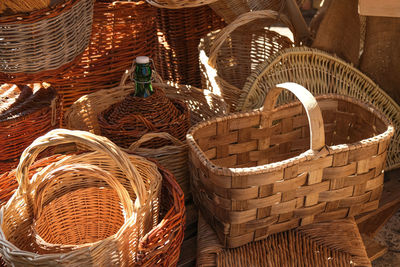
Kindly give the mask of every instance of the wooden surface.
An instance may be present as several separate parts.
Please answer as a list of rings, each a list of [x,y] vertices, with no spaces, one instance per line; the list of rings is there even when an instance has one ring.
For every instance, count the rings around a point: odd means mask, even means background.
[[[379,1],[375,0],[359,0],[359,15],[370,16],[395,17],[400,17],[400,1],[398,0],[383,0]]]

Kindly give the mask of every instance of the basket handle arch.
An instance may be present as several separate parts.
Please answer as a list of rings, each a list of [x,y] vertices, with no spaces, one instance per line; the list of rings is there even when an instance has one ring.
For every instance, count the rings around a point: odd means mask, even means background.
[[[138,140],[136,142],[132,143],[128,149],[128,151],[133,152],[135,152],[142,144],[155,138],[161,138],[172,142],[174,145],[179,146],[184,145],[184,142],[183,142],[166,132],[156,132],[152,133],[148,133],[144,135]]]
[[[320,151],[325,145],[325,138],[324,125],[321,111],[319,105],[314,97],[307,89],[300,85],[296,83],[289,82],[287,83],[278,84],[276,87],[271,88],[268,92],[265,99],[264,104],[261,110],[262,114],[263,114],[261,124],[262,127],[266,127],[272,125],[271,114],[272,114],[277,101],[280,94],[283,90],[287,90],[294,94],[300,101],[304,108],[306,112],[309,124],[310,134],[310,148],[314,151]]]
[[[68,179],[71,175],[78,174],[84,174],[85,179],[89,179],[93,178],[100,179],[106,182],[117,194],[126,213],[126,218],[130,218],[133,214],[135,210],[132,200],[128,192],[125,187],[121,184],[117,178],[107,171],[102,169],[97,166],[83,163],[73,164],[59,166],[58,168],[52,170],[44,175],[35,191],[34,204],[34,211],[35,216],[40,216],[42,209],[46,191],[47,191],[59,181],[59,179]]]
[[[210,48],[208,64],[214,68],[216,67],[216,63],[218,52],[226,40],[228,36],[238,28],[249,23],[260,19],[269,20],[280,21],[287,25],[293,33],[293,27],[290,21],[286,16],[275,11],[269,10],[260,10],[258,11],[253,11],[242,14],[239,16],[232,22],[224,28],[220,30],[214,40],[213,44]]]
[[[61,129],[55,129],[38,138],[29,146],[25,149],[21,156],[20,161],[16,169],[16,178],[19,185],[19,190],[23,194],[28,192],[30,184],[28,173],[29,168],[33,163],[40,152],[51,146],[73,143],[83,145],[93,150],[109,156],[117,165],[126,176],[126,178],[130,181],[132,188],[136,195],[138,200],[137,205],[144,206],[148,198],[146,189],[144,183],[140,177],[140,173],[130,161],[128,155],[124,152],[108,139],[85,131]]]

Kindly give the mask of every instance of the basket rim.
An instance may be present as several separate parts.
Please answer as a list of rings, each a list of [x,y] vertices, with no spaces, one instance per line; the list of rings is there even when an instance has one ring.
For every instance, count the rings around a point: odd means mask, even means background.
[[[274,172],[282,169],[305,161],[311,159],[315,159],[323,157],[328,154],[330,155],[341,152],[355,150],[364,147],[380,143],[381,141],[388,140],[393,136],[395,130],[391,122],[379,111],[369,104],[352,97],[335,94],[324,94],[315,97],[317,100],[332,99],[342,100],[351,102],[367,110],[372,113],[385,124],[386,130],[378,135],[352,143],[346,144],[341,144],[330,146],[327,145],[319,151],[314,151],[310,148],[306,151],[296,156],[277,162],[270,163],[253,167],[236,168],[234,167],[223,167],[215,164],[206,156],[204,151],[200,147],[194,139],[195,132],[204,127],[219,122],[233,119],[250,117],[259,115],[261,113],[261,109],[257,109],[249,112],[239,112],[230,114],[226,116],[217,117],[207,121],[198,123],[190,128],[186,136],[188,144],[191,150],[200,161],[205,166],[214,174],[226,176],[241,176]],[[276,112],[282,109],[291,107],[299,104],[298,100],[290,103],[276,107],[273,112]]]

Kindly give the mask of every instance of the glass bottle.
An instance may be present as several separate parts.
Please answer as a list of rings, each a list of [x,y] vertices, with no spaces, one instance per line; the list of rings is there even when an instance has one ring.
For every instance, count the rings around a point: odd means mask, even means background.
[[[152,71],[149,57],[145,56],[138,56],[136,59],[136,63],[134,72],[135,80],[135,89],[134,96],[139,97],[145,98],[148,97],[153,94],[152,79]]]

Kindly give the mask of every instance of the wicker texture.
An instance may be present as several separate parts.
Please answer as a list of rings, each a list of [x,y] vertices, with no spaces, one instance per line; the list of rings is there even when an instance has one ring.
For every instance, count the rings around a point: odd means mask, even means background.
[[[199,48],[200,52],[200,61],[201,75],[203,86],[216,94],[221,95],[230,106],[231,111],[236,110],[237,102],[247,78],[257,65],[263,62],[281,50],[293,46],[293,42],[288,38],[273,31],[266,30],[265,28],[279,21],[291,27],[289,20],[283,15],[279,15],[272,11],[265,10],[259,11],[249,12],[240,16],[233,22],[223,29],[209,34],[201,40]]]
[[[214,13],[208,6],[201,6],[203,7],[176,9],[178,10],[157,9],[157,29],[159,42],[157,46],[157,50],[155,60],[156,69],[163,79],[175,82],[181,84],[185,84],[200,87],[201,83],[200,78],[198,45],[201,38],[211,31],[219,29],[225,25],[221,18]]]
[[[356,224],[353,219],[349,219],[339,220],[327,223],[318,223],[285,232],[272,235],[266,239],[251,243],[239,248],[231,249],[224,249],[219,242],[215,233],[211,227],[206,223],[202,216],[199,216],[197,248],[198,255],[197,262],[197,266],[202,267],[209,267],[213,266],[224,267],[269,266],[269,267],[292,266],[306,267],[307,266],[335,266],[339,267],[356,266],[371,266],[362,240]]]
[[[28,86],[21,86],[21,90],[16,86],[3,86],[2,89],[9,88],[0,94],[0,108],[2,111],[0,114],[0,174],[4,172],[8,171],[17,166],[17,160],[25,148],[31,144],[33,140],[51,130],[60,126],[61,118],[61,101],[54,89],[47,84],[36,84]],[[10,181],[1,181],[6,185]],[[1,188],[0,195],[4,192]]]
[[[143,156],[155,159],[163,166],[172,172],[177,181],[183,190],[187,200],[191,196],[189,188],[189,172],[187,163],[188,159],[188,148],[186,143],[179,140],[166,133],[150,133],[144,135],[136,142],[129,145],[128,151]],[[121,101],[128,95],[134,91],[134,87],[132,83],[128,83],[122,82],[120,86],[109,90],[102,90],[82,97],[73,104],[65,114],[67,127],[71,129],[77,129],[89,131],[96,134],[100,134],[100,129],[98,119],[98,114],[105,110],[110,106]],[[167,96],[172,99],[177,99],[186,103],[190,110],[191,120],[192,124],[217,116],[226,114],[226,106],[221,98],[209,92],[192,87],[179,85],[178,87],[166,84],[157,83],[153,86],[164,90]],[[144,143],[154,138],[162,138],[166,140],[172,140],[168,145],[158,148],[147,148],[140,146]],[[127,77],[128,73],[124,75]]]
[[[25,73],[36,73],[38,72],[57,69],[66,64],[71,62],[85,50],[89,43],[91,34],[93,14],[93,0],[69,0],[52,7],[46,8],[26,14],[18,14],[0,17],[0,27],[3,29],[0,32],[0,39],[4,40],[0,46],[0,53],[2,57],[0,68],[1,73],[11,73],[22,76]]]
[[[190,116],[188,107],[182,102],[178,100],[169,99],[165,94],[162,89],[155,87],[154,92],[151,96],[145,98],[137,97],[132,94],[127,95],[123,101],[112,105],[98,115],[98,121],[102,135],[107,137],[119,146],[127,149],[133,143],[140,139],[140,137],[147,133],[158,132],[165,132],[170,134],[180,140],[185,140],[186,133],[190,126]],[[169,142],[162,138],[154,138],[143,143],[143,147],[156,148],[161,147],[169,143]]]
[[[370,106],[351,98],[334,95],[325,95],[318,97],[318,101],[303,87],[294,83],[285,83],[271,89],[268,93],[262,110],[234,114],[204,122],[192,127],[187,136],[190,149],[191,175],[191,184],[195,202],[214,228],[224,246],[235,247],[264,238],[273,233],[285,231],[300,226],[323,220],[339,219],[369,211],[377,208],[383,185],[383,168],[385,163],[387,146],[394,131],[388,120]],[[284,87],[301,101],[275,108],[274,106]]]
[[[175,9],[188,8],[201,6],[213,3],[214,2],[218,0],[178,0],[180,1],[172,0],[146,0],[148,3],[156,7],[161,8]]]
[[[298,83],[307,88],[313,95],[328,94],[332,93],[352,97],[371,104],[377,110],[386,116],[393,124],[396,130],[388,149],[388,153],[386,165],[386,169],[392,169],[400,166],[400,107],[376,84],[368,77],[356,69],[337,57],[316,49],[304,48],[292,48],[283,51],[261,65],[252,74],[248,81],[243,88],[243,93],[239,101],[239,110],[247,110],[261,107],[267,91],[277,84],[288,81]],[[282,103],[288,103],[294,99],[290,96],[286,94],[280,99]]]
[[[72,265],[80,265],[84,264],[110,266],[132,265],[136,260],[139,244],[139,240],[157,224],[159,211],[159,195],[161,187],[161,177],[156,165],[138,156],[130,157],[105,138],[81,131],[71,131],[63,129],[58,129],[50,132],[34,141],[23,153],[18,168],[10,173],[9,175],[17,179],[19,186],[13,196],[0,211],[1,224],[0,239],[1,239],[0,252],[6,263],[27,266],[48,265],[59,266],[63,264]],[[119,228],[117,233],[96,242],[76,245],[66,244],[50,244],[40,243],[40,252],[54,252],[54,248],[59,252],[48,255],[40,255],[35,253],[38,249],[38,243],[33,239],[32,226],[36,223],[40,223],[40,217],[35,222],[35,215],[40,215],[52,208],[51,204],[64,200],[69,200],[73,199],[69,193],[80,193],[75,190],[69,191],[68,188],[59,187],[59,194],[48,195],[50,203],[45,202],[41,213],[36,204],[35,191],[48,176],[52,176],[52,171],[67,165],[83,163],[97,166],[111,174],[127,191],[130,198],[134,203],[132,216],[125,218],[125,223]],[[45,159],[47,166],[43,169],[36,172],[34,178],[29,181],[30,176],[29,169],[37,155],[47,147],[73,142],[79,144],[96,151],[67,156],[60,158],[54,157]],[[96,193],[86,196],[86,200],[94,200],[85,204],[97,206]],[[77,219],[66,215],[52,220],[67,218],[72,222]],[[58,223],[47,222],[53,228],[64,227]],[[53,234],[58,233],[63,236],[66,232],[54,231]],[[84,242],[86,239],[81,239],[76,242]],[[66,175],[74,176],[72,171]],[[71,235],[79,233],[79,225],[77,231]],[[76,199],[83,200],[82,195]],[[72,231],[73,226],[67,230]],[[126,205],[124,209],[130,209]]]

